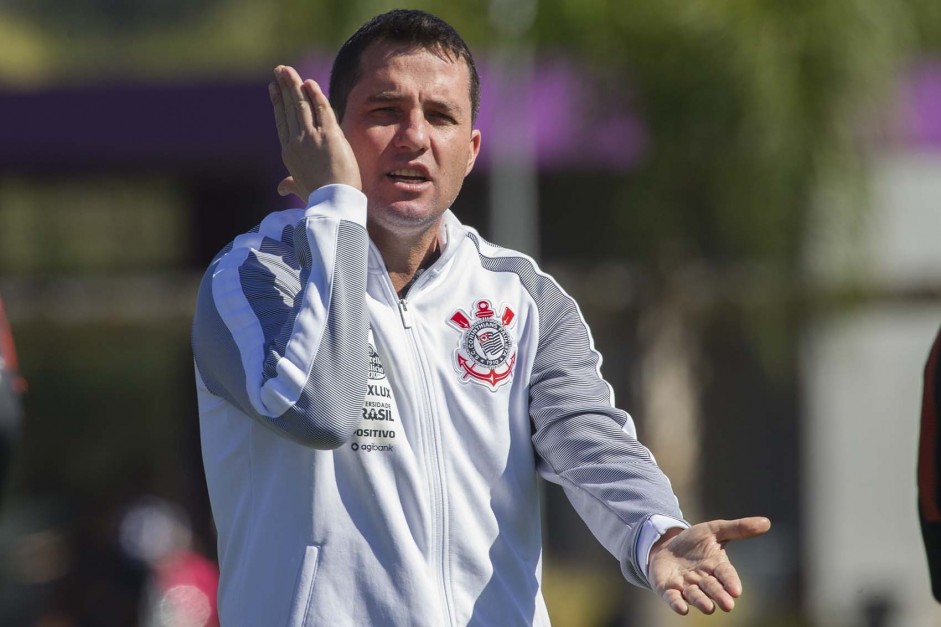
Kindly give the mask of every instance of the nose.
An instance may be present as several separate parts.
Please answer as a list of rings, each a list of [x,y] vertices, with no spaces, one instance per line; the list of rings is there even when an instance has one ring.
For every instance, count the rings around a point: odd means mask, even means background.
[[[427,122],[422,111],[416,110],[409,112],[409,114],[401,119],[395,138],[396,146],[404,149],[418,151],[423,151],[428,148],[428,139],[429,139]]]

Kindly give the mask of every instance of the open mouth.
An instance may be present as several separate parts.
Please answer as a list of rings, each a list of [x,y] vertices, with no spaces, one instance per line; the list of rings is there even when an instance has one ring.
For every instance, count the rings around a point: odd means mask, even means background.
[[[423,172],[417,169],[410,168],[396,169],[386,175],[395,181],[411,184],[417,184],[426,182],[430,180]]]

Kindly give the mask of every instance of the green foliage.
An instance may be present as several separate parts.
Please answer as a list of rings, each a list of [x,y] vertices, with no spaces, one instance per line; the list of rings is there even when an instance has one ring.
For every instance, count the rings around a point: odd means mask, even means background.
[[[160,11],[159,17],[147,18],[146,7],[135,11],[125,9],[131,17],[116,16],[101,7],[106,5],[105,1],[84,0],[100,8],[87,11],[80,20],[54,18],[55,6],[68,3],[63,0],[47,0],[40,9],[15,11],[0,8],[0,84],[74,83],[116,79],[133,82],[152,80],[178,80],[216,78],[222,75],[244,75],[270,68],[281,47],[275,30],[276,14],[271,6],[254,0],[220,0],[199,6],[198,10]],[[144,0],[137,0],[127,5],[152,5]]]
[[[332,54],[359,26],[372,17],[385,11],[404,7],[401,3],[388,0],[374,0],[355,2],[347,0],[322,0],[318,2],[307,0],[286,0],[278,6],[276,32],[284,54],[297,54],[310,49],[320,50]],[[408,8],[431,12],[454,25],[474,49],[485,48],[494,42],[494,26],[489,20],[486,2],[465,0],[443,3],[426,0],[418,0],[408,3]]]
[[[68,327],[50,325],[48,321],[17,325],[15,331],[21,351],[21,366],[31,388],[24,398],[26,416],[13,480],[17,493],[87,497],[132,490],[181,495],[186,481],[179,461],[186,428],[194,422],[187,326],[177,323],[158,325],[103,324]]]
[[[178,210],[183,202],[169,181],[148,177],[138,177],[133,180],[107,177],[43,180],[9,176],[0,178],[0,276],[34,276],[99,274],[106,275],[181,268],[188,262],[186,216]]]
[[[220,0],[204,0],[200,3],[187,0],[139,0],[135,1],[121,0],[38,0],[7,0],[7,6],[22,15],[55,27],[88,33],[120,30],[141,30],[157,26],[168,27],[186,21],[198,18]]]
[[[914,13],[903,6],[871,0],[796,1],[759,3],[736,1],[618,3],[607,0],[562,0],[541,5],[537,25],[541,46],[572,49],[594,67],[635,90],[634,102],[651,131],[651,149],[643,166],[625,178],[619,201],[623,206],[619,227],[639,249],[641,260],[669,266],[687,257],[728,261],[755,260],[786,267],[794,263],[817,184],[828,176],[859,170],[860,115],[886,104],[878,101],[908,51]]]
[[[630,94],[630,104],[644,119],[651,139],[644,163],[628,174],[612,197],[619,207],[614,224],[625,244],[622,254],[644,264],[664,269],[690,258],[719,262],[758,261],[782,268],[793,267],[811,210],[815,190],[834,176],[850,181],[863,170],[859,147],[862,116],[884,109],[894,77],[916,45],[930,49],[941,41],[941,9],[935,0],[781,0],[760,3],[741,0],[666,1],[544,0],[539,3],[533,28],[522,37],[545,51],[559,52],[580,62],[585,71]],[[285,0],[273,4],[252,0],[217,0],[192,6],[173,1],[158,11],[151,0],[125,0],[119,13],[112,11],[115,0],[82,0],[77,4],[58,0],[20,1],[0,13],[0,51],[6,46],[16,54],[0,56],[0,75],[16,81],[42,74],[50,79],[106,74],[134,77],[177,77],[259,72],[315,49],[330,54],[365,18],[398,5],[390,0]],[[481,54],[501,43],[505,15],[478,0],[458,0],[445,4],[419,0],[410,6],[432,10],[454,24]],[[74,11],[85,6],[82,20],[54,18]]]
[[[915,21],[917,37],[917,42],[919,46],[936,54],[941,52],[941,4],[935,0],[909,0],[917,17]]]

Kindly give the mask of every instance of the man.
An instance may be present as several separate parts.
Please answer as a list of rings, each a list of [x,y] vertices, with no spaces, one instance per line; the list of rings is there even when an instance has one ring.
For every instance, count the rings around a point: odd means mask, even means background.
[[[941,461],[941,405],[941,370],[938,365],[941,354],[941,331],[939,331],[929,355],[925,368],[917,479],[919,495],[918,510],[927,557],[933,596],[941,603]]]
[[[730,610],[742,586],[722,547],[730,540],[762,534],[771,524],[763,518],[711,522],[687,528],[667,480],[636,436],[631,417],[615,408],[587,327],[574,301],[527,256],[488,243],[448,211],[478,155],[482,135],[474,127],[480,85],[469,50],[451,26],[421,11],[394,11],[374,18],[344,43],[333,66],[329,103],[315,81],[303,81],[292,68],[279,66],[269,88],[288,176],[278,188],[306,200],[306,208],[272,213],[252,232],[239,236],[213,261],[200,289],[193,334],[205,468],[219,534],[222,625],[549,625],[540,587],[541,545],[537,474],[560,484],[598,539],[620,560],[627,580],[656,590],[676,612]]]

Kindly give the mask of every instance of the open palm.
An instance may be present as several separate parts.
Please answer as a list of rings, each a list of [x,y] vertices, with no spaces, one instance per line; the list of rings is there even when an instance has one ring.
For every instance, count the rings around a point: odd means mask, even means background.
[[[676,613],[686,615],[690,605],[707,614],[712,614],[717,606],[724,611],[731,611],[735,604],[734,599],[741,595],[742,587],[740,579],[725,550],[725,544],[730,541],[758,536],[768,531],[770,527],[770,521],[762,516],[729,521],[717,520],[695,525],[661,541],[651,552],[648,576],[652,587]]]

